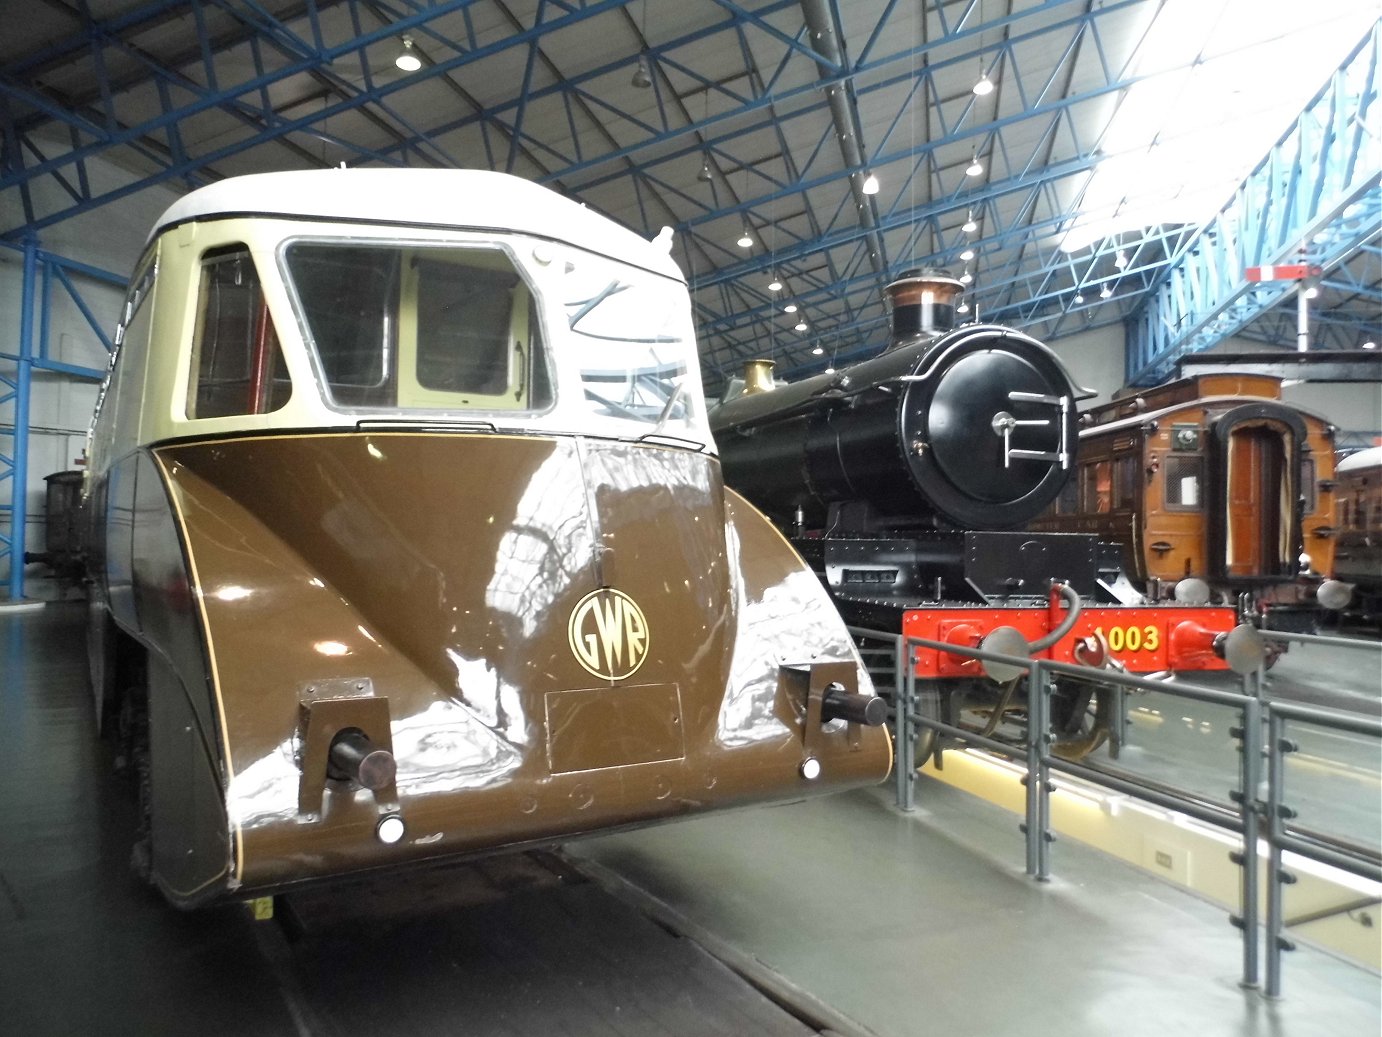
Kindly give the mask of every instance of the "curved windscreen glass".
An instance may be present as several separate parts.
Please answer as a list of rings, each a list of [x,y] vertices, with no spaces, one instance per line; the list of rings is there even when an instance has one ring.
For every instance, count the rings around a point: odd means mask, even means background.
[[[578,362],[585,405],[593,416],[639,423],[637,433],[676,436],[695,430],[695,439],[702,439],[698,421],[700,390],[684,285],[589,255],[569,264],[562,284],[562,304]]]
[[[547,354],[533,295],[506,252],[496,248],[299,240],[286,246],[285,263],[307,340],[314,351],[329,401],[349,409],[539,411],[552,406],[553,392]]]

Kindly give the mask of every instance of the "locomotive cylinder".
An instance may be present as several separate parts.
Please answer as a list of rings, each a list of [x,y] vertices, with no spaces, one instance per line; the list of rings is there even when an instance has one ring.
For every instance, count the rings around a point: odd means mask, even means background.
[[[1072,473],[1077,431],[1077,401],[1093,394],[1078,387],[1061,361],[1044,344],[1012,329],[987,324],[948,328],[958,281],[931,273],[914,271],[888,286],[893,323],[892,342],[882,354],[839,373],[828,373],[725,401],[710,415],[728,485],[752,487],[754,502],[782,525],[792,524],[799,508],[803,525],[812,528],[850,529],[858,512],[873,515],[863,522],[892,529],[956,526],[973,529],[1001,529],[1022,525],[1036,517],[1059,492]]]

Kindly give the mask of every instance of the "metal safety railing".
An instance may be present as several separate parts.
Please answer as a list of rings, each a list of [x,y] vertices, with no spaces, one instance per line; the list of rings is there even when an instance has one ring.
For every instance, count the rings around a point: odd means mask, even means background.
[[[1259,873],[1262,844],[1266,846],[1267,872],[1266,921],[1267,974],[1264,996],[1281,996],[1281,953],[1294,947],[1284,936],[1283,886],[1295,880],[1281,864],[1285,851],[1382,883],[1382,854],[1317,833],[1301,833],[1287,823],[1296,814],[1285,804],[1285,758],[1295,747],[1286,736],[1287,725],[1303,723],[1382,741],[1382,719],[1267,699],[1264,695],[1265,665],[1242,677],[1241,693],[1186,682],[1150,680],[1119,672],[1019,656],[863,628],[850,628],[854,636],[893,646],[895,770],[896,797],[900,810],[914,810],[917,773],[911,765],[922,729],[1026,763],[1025,821],[1026,873],[1041,882],[1050,878],[1050,799],[1053,771],[1183,814],[1240,837],[1241,849],[1231,857],[1240,868],[1240,914],[1229,919],[1243,931],[1243,986],[1259,987]],[[1237,710],[1240,722],[1230,732],[1239,750],[1238,785],[1222,803],[1191,790],[1109,773],[1054,755],[1050,724],[1052,695],[1057,676],[1096,683],[1120,694],[1127,689],[1151,691]],[[915,654],[918,648],[1019,667],[1027,673],[1028,715],[1022,741],[1003,741],[921,712]],[[1382,652],[1381,644],[1263,630],[1264,638]],[[1259,797],[1265,779],[1266,799]]]

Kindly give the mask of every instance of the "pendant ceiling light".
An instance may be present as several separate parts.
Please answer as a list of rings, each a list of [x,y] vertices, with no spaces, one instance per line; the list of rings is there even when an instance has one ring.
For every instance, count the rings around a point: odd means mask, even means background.
[[[421,60],[414,48],[412,37],[404,35],[402,39],[402,48],[396,57],[394,62],[397,68],[406,72],[414,72],[419,70],[422,65]]]

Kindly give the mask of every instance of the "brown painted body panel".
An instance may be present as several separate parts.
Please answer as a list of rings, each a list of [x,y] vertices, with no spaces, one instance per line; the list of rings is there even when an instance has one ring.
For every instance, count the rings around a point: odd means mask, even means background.
[[[836,721],[808,732],[806,708],[781,680],[780,666],[855,661],[848,637],[813,575],[762,516],[722,489],[717,460],[693,451],[577,437],[372,432],[265,436],[162,446],[153,451],[172,504],[204,633],[211,700],[198,713],[221,765],[230,858],[225,888],[242,893],[345,872],[477,852],[883,779],[891,762],[886,733]],[[397,781],[377,793],[304,770],[324,727],[372,725],[397,757]],[[588,670],[580,655],[622,671],[633,664],[581,602],[602,587],[614,587],[638,607],[644,626],[636,670],[618,681]],[[408,834],[395,846],[376,840],[373,827],[386,811],[402,814]],[[798,772],[807,754],[822,761],[822,776],[809,783]]]

